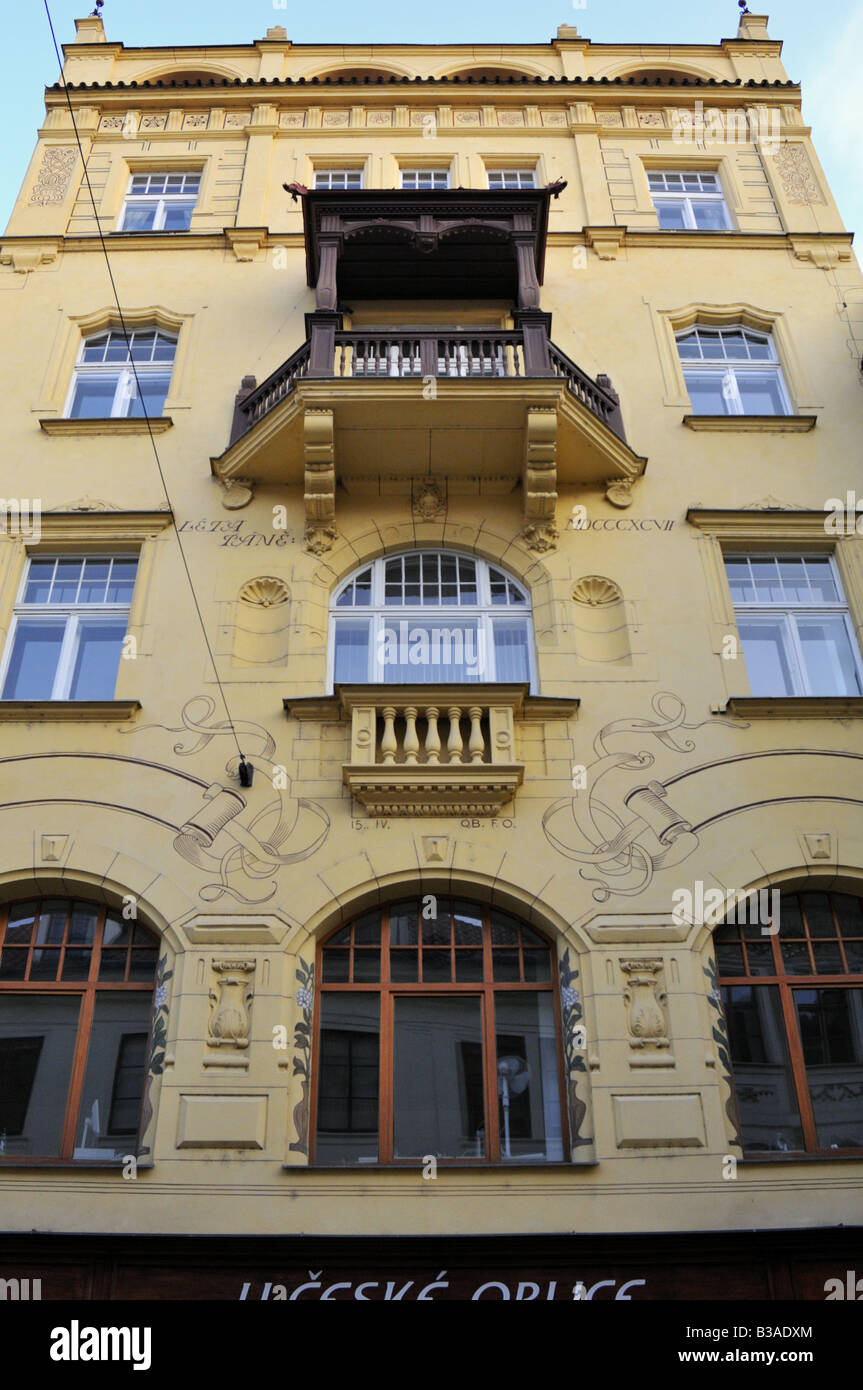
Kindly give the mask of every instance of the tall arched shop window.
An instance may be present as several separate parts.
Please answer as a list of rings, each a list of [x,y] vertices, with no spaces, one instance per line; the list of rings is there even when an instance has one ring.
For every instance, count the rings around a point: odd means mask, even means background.
[[[158,952],[158,940],[142,926],[105,907],[84,901],[47,898],[9,903],[0,908],[0,1159],[118,1160],[136,1151]]]
[[[336,591],[332,607],[333,679],[336,683],[409,683],[532,682],[534,663],[529,593],[503,570],[473,556],[429,550],[407,552],[379,559],[357,572]]]
[[[721,925],[714,935],[718,972],[728,1030],[734,1082],[746,1153],[786,1152],[826,1154],[863,1151],[863,899],[842,893],[807,892],[796,894],[782,891],[773,897],[779,907],[768,926],[780,926],[775,935],[758,923]]]
[[[565,1152],[557,995],[552,947],[542,936],[507,913],[460,899],[432,895],[411,898],[365,913],[333,934],[320,946],[316,1065],[317,1078],[314,1161],[320,1164],[416,1162],[427,1156],[468,1163],[562,1161]]]

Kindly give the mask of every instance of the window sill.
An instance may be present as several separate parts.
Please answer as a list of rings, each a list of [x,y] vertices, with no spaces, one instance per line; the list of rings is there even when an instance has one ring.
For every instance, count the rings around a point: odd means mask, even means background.
[[[81,419],[74,419],[51,417],[38,420],[42,431],[49,435],[72,436],[86,436],[104,434],[119,434],[123,435],[144,434],[148,432],[148,421],[143,417],[104,417]],[[173,419],[168,415],[149,418],[149,429],[154,433],[164,433],[173,426]]]
[[[557,1171],[600,1166],[597,1160],[561,1160],[542,1162],[532,1162],[488,1163],[482,1160],[455,1160],[437,1159],[436,1168],[459,1173],[467,1171],[491,1174],[503,1171],[508,1174],[518,1171]],[[388,1163],[315,1164],[298,1165],[282,1164],[282,1170],[292,1175],[302,1174],[306,1175],[344,1173],[356,1177],[364,1173],[402,1172],[415,1178],[418,1169],[423,1167],[423,1159],[418,1159],[412,1162]]]
[[[796,1163],[818,1164],[828,1162],[835,1162],[861,1161],[863,1154],[858,1150],[847,1150],[840,1153],[796,1153],[792,1154],[772,1153],[761,1155],[749,1155],[737,1160],[738,1165],[749,1165],[756,1166],[771,1163],[779,1163],[783,1164]]]
[[[703,415],[685,414],[681,422],[690,429],[697,431],[797,432],[807,432],[815,427],[817,415]]]
[[[0,700],[0,722],[103,722],[128,721],[135,718],[142,707],[141,702],[136,700],[79,701],[49,700]]]
[[[794,718],[817,719],[840,718],[863,718],[863,696],[782,696],[771,697],[758,696],[730,697],[725,706],[715,706],[712,711],[719,714],[728,713],[754,719],[781,719]]]
[[[35,1169],[94,1170],[104,1170],[108,1169],[122,1171],[128,1159],[92,1160],[75,1160],[48,1158],[37,1158],[29,1159],[18,1157],[0,1157],[0,1172],[6,1169],[16,1169],[24,1171]],[[136,1161],[136,1170],[151,1169],[155,1166],[152,1158],[138,1159]]]

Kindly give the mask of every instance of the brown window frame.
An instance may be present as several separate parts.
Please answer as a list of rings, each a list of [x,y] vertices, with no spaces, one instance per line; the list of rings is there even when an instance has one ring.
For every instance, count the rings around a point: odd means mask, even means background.
[[[715,929],[713,945],[722,1010],[725,1015],[724,989],[737,986],[778,988],[784,1028],[784,1039],[788,1050],[792,1078],[804,1140],[804,1148],[788,1151],[743,1150],[746,1157],[766,1161],[785,1161],[801,1157],[838,1157],[863,1156],[863,1147],[825,1148],[819,1146],[807,1072],[794,997],[795,989],[854,988],[863,989],[863,973],[848,970],[844,941],[862,939],[840,931],[835,894],[822,889],[810,888],[782,895],[797,899],[803,932],[793,937],[782,935],[782,906],[778,932],[748,939],[744,935],[747,923],[723,923]],[[847,969],[841,973],[825,973],[793,974],[786,970],[780,943],[791,941],[805,941],[810,953],[810,962],[814,967],[815,959],[811,949],[812,943],[821,944],[838,943],[841,957]],[[836,931],[833,937],[812,937],[805,911],[805,898],[815,893],[828,897]],[[774,974],[748,974],[748,945],[769,943],[772,950]],[[746,971],[743,975],[724,974],[719,966],[717,944],[741,947]],[[731,1079],[737,1101],[737,1087],[729,1034],[729,1058],[731,1062]],[[719,933],[736,927],[737,937],[718,941]]]
[[[115,910],[87,899],[50,895],[17,898],[0,905],[0,958],[3,951],[10,910],[33,902],[36,922],[45,902],[66,903],[66,919],[61,943],[49,943],[58,955],[58,975],[62,975],[67,948],[75,950],[89,949],[90,956],[87,980],[29,979],[34,951],[46,946],[36,941],[35,921],[27,952],[27,962],[24,979],[0,979],[0,998],[12,994],[30,997],[37,995],[76,996],[80,999],[75,1047],[70,1071],[59,1153],[44,1155],[0,1155],[0,1165],[63,1163],[104,1164],[115,1167],[122,1161],[115,1158],[75,1160],[74,1152],[97,994],[104,992],[148,993],[154,1002],[160,941],[154,932],[136,919],[128,921],[132,931],[126,947],[104,947],[118,953],[125,949],[126,957],[123,981],[102,981],[98,980],[105,924],[109,913]],[[69,932],[73,907],[88,907],[98,914],[90,944],[69,943]],[[152,980],[128,980],[135,949],[153,949],[156,953]],[[136,931],[144,931],[152,944],[145,947],[136,944]],[[151,1003],[146,1052],[149,1057],[154,1011]],[[139,1135],[141,1109],[139,1105],[139,1122],[133,1144],[136,1153]],[[146,1088],[142,1085],[141,1107]]]
[[[481,1000],[484,1112],[487,1153],[481,1157],[448,1157],[437,1160],[440,1166],[528,1166],[515,1159],[501,1158],[497,1073],[495,1069],[496,1039],[493,995],[497,992],[550,992],[553,1000],[562,1147],[566,1164],[570,1150],[560,995],[557,985],[557,961],[553,943],[532,925],[507,912],[519,924],[519,975],[525,975],[521,927],[541,937],[548,950],[549,980],[494,981],[491,932],[491,907],[457,894],[438,895],[452,910],[456,902],[469,903],[482,917],[483,980],[466,982],[447,981],[412,982],[392,981],[389,977],[390,945],[390,906],[407,900],[407,895],[381,907],[380,980],[376,982],[323,982],[322,954],[334,937],[367,913],[356,913],[318,942],[316,952],[312,1054],[312,1094],[309,1130],[309,1164],[315,1165],[318,1101],[321,1068],[320,1003],[323,993],[341,992],[377,995],[380,1003],[379,1037],[378,1157],[375,1163],[338,1165],[343,1167],[418,1166],[418,1157],[399,1158],[393,1156],[394,1136],[393,1035],[394,1001],[397,996],[454,997],[475,996]],[[453,932],[449,946],[431,948],[451,953],[451,973],[455,975],[455,954],[460,948],[455,946]],[[421,977],[423,944],[419,940],[416,950]],[[423,894],[415,895],[420,925]],[[555,1167],[555,1159],[541,1165]]]

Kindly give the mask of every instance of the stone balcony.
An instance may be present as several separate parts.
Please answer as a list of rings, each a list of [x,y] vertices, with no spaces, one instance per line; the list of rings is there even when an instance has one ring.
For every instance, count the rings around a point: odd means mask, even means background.
[[[343,768],[343,780],[353,797],[371,817],[431,816],[494,817],[513,799],[524,778],[524,766],[516,754],[516,726],[518,722],[576,716],[579,700],[529,696],[525,684],[339,685],[333,697],[283,701],[288,717],[323,722],[350,721],[349,757]]]

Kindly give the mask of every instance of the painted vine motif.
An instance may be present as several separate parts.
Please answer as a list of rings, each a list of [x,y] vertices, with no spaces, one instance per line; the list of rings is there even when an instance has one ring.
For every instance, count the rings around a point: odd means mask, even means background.
[[[294,1043],[296,1051],[293,1060],[293,1077],[303,1077],[301,1098],[294,1107],[293,1118],[297,1138],[289,1144],[289,1150],[308,1155],[311,1065],[312,1014],[314,991],[314,962],[307,965],[300,959],[295,973],[298,986],[296,997],[302,1016],[295,1024]]]
[[[579,971],[570,965],[570,951],[567,947],[558,960],[566,1076],[566,1087],[572,1146],[574,1148],[592,1144],[593,1138],[581,1136],[579,1132],[587,1114],[587,1104],[577,1093],[577,1073],[586,1075],[587,1071],[583,1051],[576,1046],[576,1036],[583,1017],[583,1010],[578,992],[573,983],[579,976]]]
[[[143,1138],[153,1117],[153,1109],[151,1095],[155,1079],[163,1074],[166,1045],[168,1008],[167,1004],[168,992],[168,981],[172,978],[174,971],[167,969],[167,956],[163,955],[159,960],[155,983],[154,1010],[149,1061],[141,1115],[140,1134]],[[150,1147],[139,1147],[139,1155],[150,1154]]]
[[[742,1140],[737,1110],[729,1043],[726,1024],[721,1005],[721,996],[715,962],[711,959],[703,968],[710,985],[707,997],[714,1014],[712,1027],[712,1031],[728,1092],[725,1108],[733,1136],[732,1143],[742,1148]]]

